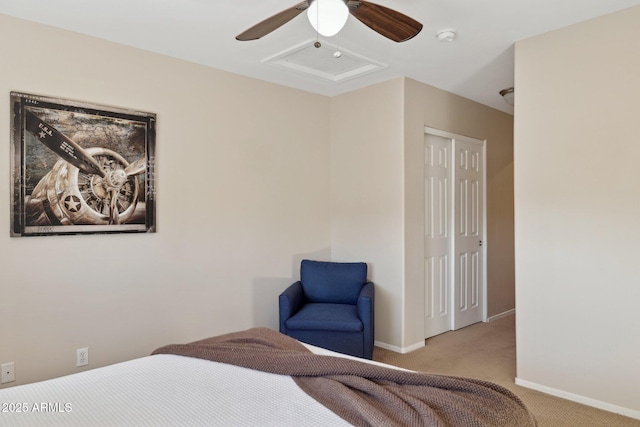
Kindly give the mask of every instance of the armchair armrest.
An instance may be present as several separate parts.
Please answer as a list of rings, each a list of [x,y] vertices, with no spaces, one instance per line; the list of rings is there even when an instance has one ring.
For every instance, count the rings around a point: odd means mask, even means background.
[[[372,315],[373,306],[374,300],[374,284],[371,282],[367,282],[362,288],[358,297],[357,304],[358,310],[358,314],[361,320],[364,320],[365,317]]]
[[[279,329],[281,333],[286,333],[285,321],[298,311],[301,307],[304,299],[304,296],[301,282],[297,281],[284,290],[279,296]]]
[[[358,315],[363,325],[364,331],[364,357],[368,359],[372,359],[374,339],[374,284],[371,282],[367,282],[362,288],[357,301],[357,305]]]

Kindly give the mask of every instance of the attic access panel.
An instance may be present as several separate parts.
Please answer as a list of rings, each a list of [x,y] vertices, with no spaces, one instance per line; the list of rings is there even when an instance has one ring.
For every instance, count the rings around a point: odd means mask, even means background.
[[[156,114],[35,95],[11,92],[12,143],[11,148],[12,175],[11,196],[11,237],[76,234],[138,232],[155,232],[155,140]]]
[[[318,47],[313,46],[316,40],[312,39],[281,52],[262,61],[264,63],[301,73],[317,78],[334,82],[339,82],[374,72],[388,67],[388,65],[368,58],[324,42]],[[337,50],[341,53],[340,57],[333,56]]]

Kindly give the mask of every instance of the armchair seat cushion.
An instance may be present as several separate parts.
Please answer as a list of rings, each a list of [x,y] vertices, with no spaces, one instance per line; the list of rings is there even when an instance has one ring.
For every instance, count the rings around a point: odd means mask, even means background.
[[[294,315],[285,321],[286,329],[293,330],[319,330],[349,332],[361,332],[364,326],[358,316],[357,306],[348,304],[314,303],[307,303]]]

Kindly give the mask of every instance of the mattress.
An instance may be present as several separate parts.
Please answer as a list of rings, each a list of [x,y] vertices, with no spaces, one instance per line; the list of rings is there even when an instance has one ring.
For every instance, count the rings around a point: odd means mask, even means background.
[[[172,355],[153,355],[54,379],[0,390],[0,426],[241,426],[344,426],[349,424],[301,390],[294,382],[292,378],[195,358]],[[316,353],[337,355],[329,351],[309,346]]]

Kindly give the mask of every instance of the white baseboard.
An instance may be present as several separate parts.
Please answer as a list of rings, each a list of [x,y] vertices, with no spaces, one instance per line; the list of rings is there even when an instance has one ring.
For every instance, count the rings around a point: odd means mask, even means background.
[[[506,311],[490,317],[485,321],[490,322],[509,316],[515,314],[515,307],[514,309],[508,310]]]
[[[622,407],[605,402],[579,395],[545,386],[515,377],[515,384],[561,398],[572,401],[606,411],[618,414],[640,420],[640,411],[638,411]]]
[[[377,341],[373,342],[375,346],[398,353],[405,354],[416,350],[425,346],[424,340],[421,342],[419,342],[408,347],[399,347],[388,344],[383,342]]]
[[[416,350],[425,346],[425,342],[423,341],[419,342],[407,347],[401,347],[395,346],[379,341],[375,341],[374,345],[378,347],[399,353],[403,354],[411,352]],[[515,314],[515,309],[512,309],[487,318],[486,322],[491,322],[499,319],[505,317]]]

